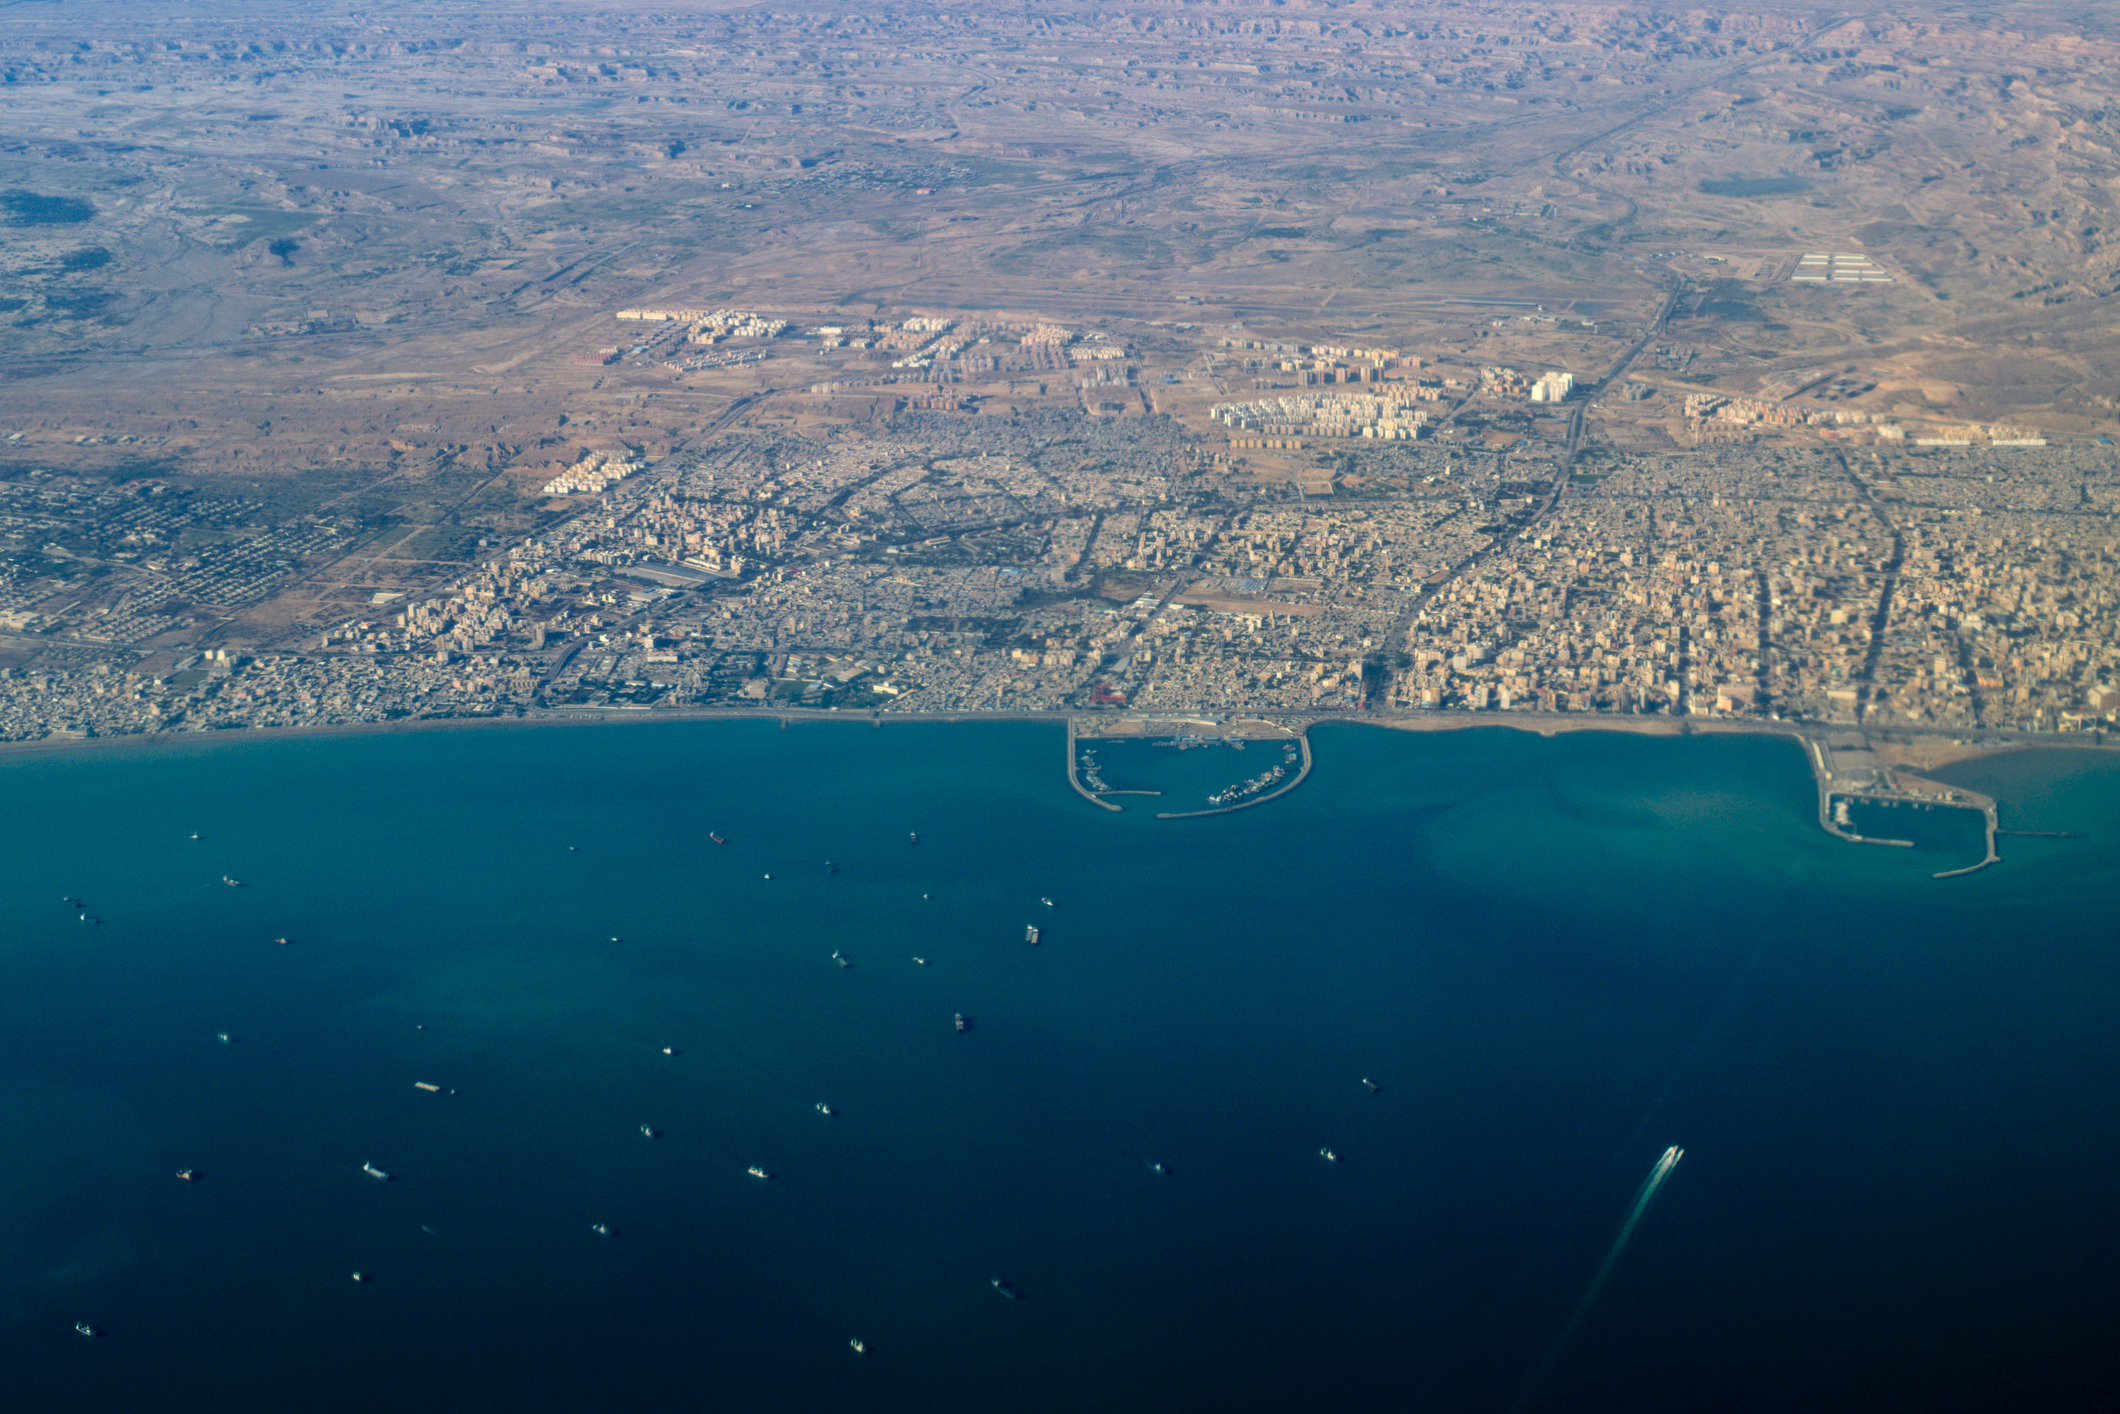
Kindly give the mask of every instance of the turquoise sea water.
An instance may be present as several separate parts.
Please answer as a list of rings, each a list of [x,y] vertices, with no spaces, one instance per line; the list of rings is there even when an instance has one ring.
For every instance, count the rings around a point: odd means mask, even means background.
[[[1682,1160],[1523,1408],[2109,1408],[2114,1203],[2120,768],[2088,757],[2002,758],[1954,774],[2004,798],[2006,827],[2087,832],[2076,840],[2004,839],[2004,866],[1941,882],[1967,849],[1947,828],[1907,849],[1845,845],[1819,831],[1801,753],[1784,741],[1319,730],[1312,779],[1265,808],[1181,823],[1098,810],[1066,789],[1062,733],[1052,726],[733,722],[225,742],[0,760],[6,843],[0,854],[0,1362],[23,1409],[427,1409],[1508,1409],[1577,1308],[1658,1154],[1683,1144]],[[1279,755],[1126,757],[1128,779],[1199,793]]]

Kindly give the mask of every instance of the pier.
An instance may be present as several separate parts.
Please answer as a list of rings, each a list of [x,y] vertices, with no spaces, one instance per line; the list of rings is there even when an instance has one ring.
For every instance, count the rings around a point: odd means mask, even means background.
[[[1310,772],[1313,760],[1306,733],[1293,733],[1300,755],[1300,766],[1295,776],[1279,789],[1267,794],[1254,797],[1232,804],[1211,809],[1191,812],[1158,812],[1156,819],[1185,819],[1230,813],[1260,805],[1283,796],[1301,784]]]
[[[1079,779],[1077,761],[1078,724],[1071,715],[1067,721],[1067,777],[1072,788],[1086,799],[1104,809],[1116,812],[1123,811],[1123,806],[1104,799],[1100,795],[1089,790]]]
[[[1828,746],[1815,738],[1804,735],[1802,741],[1812,766],[1817,790],[1818,821],[1822,829],[1847,842],[1912,847],[1911,841],[1868,838],[1843,827],[1832,816],[1832,800],[1836,794],[1849,801],[1893,802],[1980,810],[1985,826],[1985,857],[1972,865],[1934,873],[1932,877],[1942,879],[1970,874],[2002,861],[1996,847],[1999,820],[1997,804],[1994,798],[1935,782],[1898,768],[1878,772],[1884,781],[1836,789]]]

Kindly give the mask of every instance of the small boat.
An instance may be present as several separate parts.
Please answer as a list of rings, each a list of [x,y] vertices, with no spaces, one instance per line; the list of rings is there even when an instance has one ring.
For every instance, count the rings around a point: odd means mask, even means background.
[[[193,1169],[188,1168],[176,1171],[175,1176],[184,1181],[191,1182],[196,1181],[196,1175]]]
[[[661,1049],[662,1053],[673,1057],[679,1054],[676,1048],[666,1046]]]
[[[852,1350],[857,1354],[861,1354],[865,1353],[865,1342],[857,1337],[851,1338],[849,1343]]]
[[[284,946],[289,945],[289,938],[282,936],[274,940],[277,945]]]
[[[1363,1078],[1361,1083],[1369,1092],[1373,1094],[1381,1092],[1382,1087],[1368,1078]]]
[[[643,1136],[652,1140],[659,1137],[659,1132],[650,1125],[646,1124],[642,1124],[639,1129]]]
[[[444,1088],[437,1084],[429,1082],[414,1082],[414,1087],[419,1090],[431,1093],[438,1093]]]
[[[771,873],[767,873],[762,876],[765,880],[770,881],[772,877]]]
[[[232,1044],[232,1039],[230,1033],[225,1032],[217,1033],[217,1040],[223,1044]]]
[[[194,831],[189,836],[190,839],[196,841],[201,839],[202,835],[198,832]]]
[[[749,1175],[762,1181],[771,1179],[771,1174],[760,1166],[754,1165],[746,1169]]]
[[[927,960],[921,957],[915,956],[911,960],[918,965],[924,966],[928,965]]]
[[[990,1284],[997,1293],[1011,1300],[1019,1299],[1019,1295],[1005,1280],[998,1278],[993,1278]]]
[[[1335,1152],[1329,1148],[1321,1148],[1319,1151],[1320,1156],[1328,1162],[1337,1164],[1338,1158]]]
[[[1144,1160],[1150,1171],[1158,1176],[1164,1176],[1166,1172],[1164,1164],[1151,1158]]]
[[[609,1226],[602,1222],[592,1223],[591,1230],[598,1235],[608,1237],[612,1234]]]
[[[356,1271],[351,1274],[351,1279],[355,1282],[361,1282],[365,1279],[360,1271]]]
[[[852,968],[851,960],[843,956],[839,951],[835,950],[831,957],[841,969]]]
[[[1039,903],[1049,908],[1054,906],[1052,900],[1048,897],[1040,897]]]
[[[622,938],[616,934],[610,937],[609,941],[615,944],[622,942]]]
[[[242,887],[241,882],[229,876],[223,875],[222,882],[226,885],[233,888],[238,888]]]
[[[956,1030],[960,1032],[969,1031],[973,1026],[972,1020],[962,1013],[956,1013],[954,1021]]]
[[[82,1336],[89,1338],[95,1338],[99,1336],[100,1332],[86,1322],[75,1322],[74,1329]]]
[[[718,845],[726,845],[725,838],[714,832],[710,832],[709,837],[710,841]]]
[[[917,832],[909,832],[909,839],[911,844],[916,845],[920,842]]]
[[[391,1175],[375,1166],[370,1162],[364,1162],[362,1166],[363,1172],[379,1181],[386,1182],[391,1181]]]
[[[826,871],[829,875],[835,875],[839,872],[837,865],[832,861],[828,860],[824,862]]]
[[[1039,944],[1040,938],[1040,930],[1034,925],[1028,925],[1026,929],[1025,941],[1030,945],[1035,946]]]

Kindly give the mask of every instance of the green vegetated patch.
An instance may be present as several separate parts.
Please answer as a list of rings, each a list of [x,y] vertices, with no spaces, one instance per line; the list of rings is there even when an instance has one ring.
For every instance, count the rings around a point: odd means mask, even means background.
[[[441,524],[426,526],[390,551],[388,559],[453,561],[465,559],[476,548],[479,532],[458,526]]]
[[[955,159],[953,165],[961,171],[966,185],[975,187],[1003,185],[1036,185],[1041,178],[1041,169],[1033,164],[989,158],[968,157]]]
[[[1734,322],[1763,322],[1767,316],[1749,301],[1731,299],[1721,299],[1703,302],[1699,308],[1699,314]]]
[[[1722,196],[1751,197],[1787,194],[1809,190],[1811,184],[1803,178],[1790,176],[1775,176],[1758,178],[1744,177],[1704,180],[1699,183],[1699,190],[1705,194]]]
[[[203,211],[198,214],[220,219],[223,224],[209,234],[209,239],[219,247],[235,248],[261,240],[279,240],[314,224],[319,218],[320,213],[257,207],[225,207]]]
[[[1172,259],[1168,244],[1152,232],[1104,227],[1082,227],[1060,233],[994,254],[988,263],[1001,273],[1020,273],[1037,257],[1073,251],[1085,251],[1115,259],[1166,264]]]
[[[21,226],[82,224],[92,219],[95,214],[93,206],[77,199],[38,193],[24,189],[12,189],[0,193],[0,208],[6,211],[9,225]]]
[[[79,290],[62,293],[50,293],[46,295],[46,304],[48,308],[69,318],[84,319],[99,314],[118,297],[113,292],[101,290]]]

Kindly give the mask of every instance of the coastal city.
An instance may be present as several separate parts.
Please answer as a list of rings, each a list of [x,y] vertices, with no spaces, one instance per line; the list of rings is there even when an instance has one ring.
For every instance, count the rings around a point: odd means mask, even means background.
[[[2058,1409],[2111,1407],[2107,1251],[2120,1151],[2094,1114],[2120,1083],[2111,889],[2120,854],[2120,24],[2096,4],[1513,7],[1490,0],[1043,0],[1035,6],[725,0],[17,0],[0,10],[0,749],[21,831],[1,860],[0,1111],[8,1120],[0,1353],[20,1410],[348,1408],[1225,1410]]]
[[[374,533],[354,518],[315,512],[274,523],[261,502],[204,498],[152,476],[116,484],[39,470],[2,484],[13,542],[0,623],[25,662],[0,676],[0,732],[10,741],[498,716],[801,710],[1255,717],[1577,714],[1851,726],[1935,733],[2102,731],[2120,710],[2113,511],[2120,465],[2104,445],[1804,435],[1643,452],[1597,436],[1602,406],[1569,370],[1458,369],[1405,350],[1303,345],[1244,361],[1302,385],[1354,382],[1365,392],[1213,401],[1193,426],[1182,414],[1218,394],[1189,358],[1049,325],[950,339],[953,321],[924,315],[856,333],[735,311],[679,311],[694,340],[785,357],[798,339],[814,363],[843,348],[980,363],[862,424],[791,427],[761,418],[653,456],[620,441],[593,447],[536,487],[542,525],[513,538],[477,537],[462,571],[395,583],[329,623],[272,616]],[[1139,397],[1112,411],[1102,389],[1149,386],[1180,415]],[[1049,395],[1007,400],[1009,379],[1044,377]],[[826,401],[853,379],[836,376],[791,401]],[[623,355],[645,363],[671,352],[652,340]]]
[[[283,16],[300,41],[258,46],[244,25],[201,12],[171,36],[125,19],[86,47],[49,15],[12,13],[0,36],[21,143],[3,154],[11,376],[0,399],[0,739],[15,742],[456,720],[735,713],[1030,714],[1116,720],[1626,721],[1983,738],[2102,733],[2120,711],[2113,534],[2119,417],[2104,331],[2102,37],[2024,36],[2006,64],[1976,28],[1768,13],[1747,17],[1228,5],[1026,15],[570,12],[532,42],[503,14]],[[1978,84],[2039,97],[1974,111]]]

